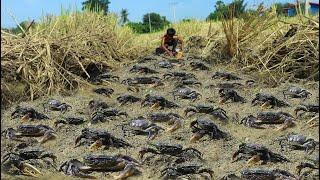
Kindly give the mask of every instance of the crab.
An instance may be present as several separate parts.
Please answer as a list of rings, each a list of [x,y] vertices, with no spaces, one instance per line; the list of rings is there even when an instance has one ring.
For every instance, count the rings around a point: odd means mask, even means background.
[[[128,117],[128,114],[125,112],[120,111],[116,109],[101,109],[96,111],[95,110],[92,114],[91,112],[91,121],[92,123],[96,123],[100,121],[101,122],[105,122],[107,120],[111,119],[115,117],[120,116]]]
[[[297,106],[294,111],[297,118],[299,115],[299,117],[303,116],[301,115],[306,112],[319,113],[319,104],[301,104]],[[303,111],[303,113],[299,114],[297,114],[301,111]]]
[[[43,107],[45,112],[48,110],[46,109],[49,109],[53,111],[59,111],[63,113],[65,113],[69,108],[73,108],[71,106],[65,103],[61,103],[59,100],[51,99],[49,100],[45,103],[43,103]]]
[[[231,80],[240,80],[242,79],[232,74],[225,72],[220,72],[218,71],[216,72],[212,75],[212,79],[224,79],[228,81]]]
[[[209,67],[203,63],[202,62],[198,62],[192,61],[194,62],[190,62],[191,69],[194,70],[209,70]]]
[[[181,72],[170,72],[163,75],[164,80],[165,79],[173,79],[178,80],[182,81],[180,80],[185,80],[192,79],[197,80],[196,76],[195,75],[191,73]]]
[[[104,95],[110,98],[111,96],[114,92],[115,91],[111,88],[99,88],[92,90],[96,93]]]
[[[96,150],[102,146],[105,146],[105,148],[109,148],[110,146],[117,147],[131,147],[131,145],[125,141],[119,138],[114,137],[113,135],[106,131],[97,129],[84,128],[81,132],[81,134],[76,138],[75,142],[75,146],[77,147],[83,144],[90,144],[89,150]],[[83,139],[85,139],[85,141],[81,143],[82,138]]]
[[[194,105],[190,107],[187,107],[184,111],[185,116],[189,116],[187,115],[191,112],[196,113],[202,113],[212,115],[214,117],[223,121],[225,121],[229,118],[228,117],[225,110],[221,108],[214,108],[213,106],[201,105]]]
[[[241,179],[250,180],[259,180],[266,179],[264,180],[270,179],[275,180],[279,179],[294,180],[299,180],[299,178],[291,173],[285,170],[277,169],[268,170],[266,169],[246,169],[239,172],[241,173]],[[235,178],[239,178],[240,180],[239,176]]]
[[[260,160],[262,164],[266,164],[268,162],[289,162],[289,160],[285,157],[279,154],[273,152],[264,146],[260,144],[250,143],[241,143],[238,148],[238,149],[232,156],[232,162],[238,161],[240,159],[248,159],[247,162],[248,165],[252,165],[258,163]],[[241,155],[238,159],[237,157],[241,154]]]
[[[158,73],[158,72],[145,66],[141,66],[135,65],[129,70],[129,72],[134,73],[139,73],[150,74],[154,74]]]
[[[192,136],[189,141],[191,143],[193,143],[197,141],[203,137],[204,135],[208,135],[210,139],[224,139],[228,137],[227,133],[224,132],[219,129],[211,120],[207,119],[198,118],[190,123],[190,127],[192,130],[193,135]]]
[[[290,105],[288,103],[278,99],[272,95],[271,94],[263,93],[257,93],[255,97],[251,102],[253,106],[258,105],[256,104],[261,104],[261,108],[270,107],[270,108],[277,107],[289,107]]]
[[[179,115],[175,113],[151,113],[153,114],[149,114],[148,117],[152,122],[168,122],[169,125],[173,125],[166,131],[170,132],[173,132],[182,127],[182,117]]]
[[[307,154],[311,154],[314,152],[315,148],[319,143],[320,142],[316,142],[314,139],[305,137],[305,136],[298,134],[291,133],[286,136],[282,136],[276,139],[276,141],[279,141],[279,144],[281,147],[282,150],[285,147],[287,147],[294,150],[304,150]]]
[[[96,84],[99,85],[103,83],[103,82],[111,84],[109,83],[112,82],[119,82],[119,77],[111,74],[109,73],[103,73],[101,74],[96,77],[92,79],[91,78],[91,82]]]
[[[173,68],[174,66],[174,64],[166,60],[162,61],[161,61],[156,64],[161,68]]]
[[[257,123],[258,119],[254,116],[252,115],[248,115],[250,116],[245,117],[239,121],[239,124],[242,124],[247,127],[259,129],[266,129],[263,127],[259,125],[261,124]],[[236,119],[239,120],[239,116],[237,112],[236,115]]]
[[[85,122],[84,119],[85,118],[76,118],[72,117],[68,117],[63,120],[61,119],[54,122],[55,127],[57,128],[59,124],[63,124],[78,125],[83,124]]]
[[[249,88],[254,86],[255,82],[254,80],[246,80],[244,84],[236,82],[231,82],[233,83],[227,82],[220,83],[214,84],[212,84],[205,87],[207,88],[224,89],[234,89],[245,88]]]
[[[178,165],[175,167],[167,167],[161,171],[161,177],[164,177],[164,179],[176,179],[180,176],[188,175],[193,174],[199,174],[209,179],[212,179],[213,175],[214,172],[210,169],[208,168],[202,168],[202,166],[200,165],[192,164],[188,164],[186,165]],[[208,173],[210,177],[204,175],[201,173]]]
[[[175,108],[179,107],[178,105],[168,100],[161,96],[147,94],[145,97],[145,99],[141,102],[141,106],[151,106],[152,109],[155,109],[160,107],[160,109],[167,108]]]
[[[114,179],[124,179],[133,175],[141,173],[137,168],[140,164],[138,161],[129,156],[119,154],[114,156],[106,155],[100,155],[88,154],[83,157],[83,162],[76,159],[72,159],[65,162],[60,166],[59,171],[67,175],[84,178],[89,178],[96,179],[96,177],[88,174],[94,171],[105,172],[110,172],[122,171],[119,176],[114,177]]]
[[[311,172],[307,172],[307,171],[303,173],[301,173],[302,170],[306,168],[308,168],[312,169],[317,170],[317,173],[315,174],[315,178],[311,178],[313,179],[317,179],[319,176],[319,170],[318,172],[319,168],[319,155],[318,155],[314,158],[307,158],[308,162],[300,162],[299,165],[296,166],[296,171],[298,175],[302,175],[302,177],[308,177],[306,178],[311,179],[310,174],[311,176]]]
[[[37,149],[31,149],[27,150],[22,150],[16,153],[11,152],[4,155],[3,158],[2,164],[8,164],[15,167],[19,170],[21,174],[29,176],[38,177],[41,173],[38,169],[29,163],[24,161],[35,159],[40,159],[51,158],[53,162],[54,163],[56,159],[56,156],[52,153]]]
[[[198,87],[203,85],[202,84],[200,81],[189,79],[185,79],[187,80],[182,80],[178,82],[177,81],[176,88],[188,86],[194,86]]]
[[[128,90],[133,91],[134,91],[138,92],[139,90],[140,85],[144,85],[148,84],[151,87],[156,87],[164,85],[164,84],[159,77],[152,76],[150,77],[141,77],[129,78],[122,81],[121,83],[128,86]],[[133,87],[134,89],[131,88]]]
[[[128,131],[129,131],[134,134],[139,135],[148,135],[148,140],[151,140],[155,138],[159,133],[159,132],[165,130],[161,127],[160,127],[153,123],[150,123],[147,119],[142,116],[140,116],[138,117],[133,119],[128,123],[120,125],[124,134]]]
[[[175,101],[176,100],[176,96],[177,97],[184,99],[190,99],[194,101],[195,100],[199,97],[197,96],[202,96],[201,94],[195,91],[190,89],[190,88],[185,87],[183,88],[179,88],[175,89],[172,93]]]
[[[258,121],[256,122],[258,125],[265,124],[284,124],[278,128],[277,131],[281,131],[286,129],[295,125],[293,116],[291,114],[284,112],[281,111],[277,112],[261,112],[257,113],[257,117]]]
[[[36,119],[38,120],[49,119],[49,117],[43,114],[38,112],[34,109],[30,107],[25,107],[17,106],[13,112],[12,112],[11,116],[14,120],[16,118],[21,118],[22,123],[23,122],[27,122],[25,121]]]
[[[18,125],[16,130],[12,128],[9,128],[3,131],[2,134],[5,134],[5,137],[11,140],[23,141],[19,138],[24,137],[38,137],[43,136],[39,141],[39,143],[44,143],[49,140],[57,137],[54,130],[50,127],[45,125],[40,125]]]
[[[93,111],[102,109],[106,109],[109,108],[109,105],[105,102],[98,100],[91,100],[88,104],[89,110],[93,112]]]
[[[117,101],[121,104],[119,105],[124,105],[130,103],[134,103],[142,100],[141,99],[141,98],[136,97],[132,95],[123,95],[118,97],[117,96]]]
[[[157,154],[168,155],[185,159],[189,157],[196,157],[201,160],[203,160],[202,155],[202,153],[198,150],[194,148],[183,148],[183,146],[178,144],[171,144],[156,142],[158,143],[149,143],[149,146],[152,146],[150,147],[145,147],[139,150],[139,158],[142,159],[143,159],[144,155],[147,153]]]
[[[219,102],[219,104],[222,104],[227,101],[230,100],[233,102],[240,102],[244,103],[247,101],[244,98],[239,95],[238,94],[235,90],[231,89],[227,89],[223,88],[225,89],[220,89],[219,92],[218,92],[221,99]]]
[[[287,96],[289,96],[293,98],[301,98],[305,99],[308,98],[309,95],[313,95],[308,91],[299,87],[291,86],[293,87],[290,87],[284,91],[283,90],[283,95],[286,100]]]

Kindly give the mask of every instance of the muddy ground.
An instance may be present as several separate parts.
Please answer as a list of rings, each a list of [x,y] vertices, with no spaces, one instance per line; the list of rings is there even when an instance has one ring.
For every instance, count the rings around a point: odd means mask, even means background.
[[[97,86],[100,87],[109,87],[115,90],[111,98],[106,97],[92,92],[92,88],[81,89],[72,96],[63,97],[58,95],[51,97],[72,105],[72,109],[64,114],[50,110],[47,114],[51,120],[35,121],[29,122],[26,124],[45,124],[53,127],[53,122],[64,117],[83,117],[86,121],[84,124],[76,126],[72,125],[68,125],[57,130],[58,137],[54,140],[47,142],[42,145],[36,146],[51,151],[57,155],[57,166],[60,166],[64,161],[74,158],[81,160],[85,154],[89,154],[88,147],[82,146],[75,148],[74,143],[76,136],[80,135],[81,130],[87,127],[107,130],[117,137],[123,138],[135,146],[132,148],[111,148],[107,150],[100,149],[94,154],[106,154],[110,155],[121,153],[129,155],[138,159],[138,150],[143,147],[147,147],[148,142],[146,136],[135,136],[123,137],[121,129],[116,126],[138,116],[160,111],[177,113],[183,116],[183,111],[187,106],[195,104],[202,104],[211,105],[225,109],[229,118],[229,122],[225,123],[206,115],[196,114],[183,120],[184,124],[182,128],[172,133],[163,133],[152,141],[155,142],[164,142],[172,144],[180,144],[185,147],[192,147],[197,149],[203,153],[204,163],[194,159],[191,163],[201,164],[205,167],[211,168],[214,172],[214,180],[228,173],[235,173],[239,175],[240,171],[247,168],[255,168],[269,169],[278,168],[295,173],[295,166],[306,159],[306,156],[312,157],[319,153],[319,146],[312,155],[306,155],[304,151],[285,151],[281,152],[279,144],[273,142],[274,139],[282,135],[286,135],[292,132],[302,134],[319,142],[319,134],[318,127],[307,128],[305,124],[309,117],[300,118],[296,120],[296,126],[283,131],[274,131],[278,126],[270,126],[266,129],[254,129],[243,126],[232,120],[235,113],[239,113],[241,118],[251,114],[254,115],[258,112],[263,110],[258,106],[251,106],[251,101],[257,92],[263,92],[270,93],[283,101],[282,91],[292,85],[298,86],[306,89],[312,93],[312,96],[304,101],[310,103],[319,103],[318,87],[319,83],[311,82],[300,84],[284,83],[275,88],[267,88],[264,84],[257,82],[256,86],[249,89],[244,88],[237,90],[239,94],[246,98],[247,103],[233,103],[229,102],[222,105],[218,105],[219,98],[216,89],[204,88],[208,85],[224,81],[211,79],[212,74],[217,71],[228,71],[244,79],[232,82],[243,82],[249,79],[254,79],[254,75],[247,75],[241,74],[234,68],[222,66],[211,66],[210,71],[191,71],[188,61],[184,61],[185,65],[171,69],[156,68],[153,64],[160,60],[152,60],[148,62],[140,64],[145,65],[160,72],[154,75],[162,78],[164,73],[176,71],[182,71],[194,73],[199,80],[204,84],[200,87],[195,87],[191,88],[201,93],[202,97],[195,101],[186,100],[182,99],[174,101],[171,91],[174,89],[175,82],[171,80],[164,80],[165,85],[154,88],[146,86],[139,92],[128,92],[126,86],[119,83],[114,83]],[[257,165],[250,167],[243,160],[231,163],[231,155],[237,148],[240,143],[247,141],[263,144],[271,150],[277,153],[280,153],[292,161],[287,163],[268,163],[264,165]],[[206,137],[193,144],[189,144],[189,139],[192,135],[189,125],[189,123],[199,117],[205,117],[211,119],[222,130],[232,135],[230,140],[210,140]],[[87,110],[88,102],[93,99],[99,99],[105,101],[111,106],[127,112],[129,114],[129,118],[120,118],[102,123],[94,124],[90,124],[89,116]],[[149,107],[140,107],[140,103],[135,103],[130,105],[120,106],[116,99],[119,95],[126,94],[131,94],[142,98],[148,93],[163,96],[181,106],[176,109],[153,110]],[[160,179],[160,170],[166,167],[170,158],[163,158],[157,156],[146,163],[140,168],[142,174],[128,179]],[[40,168],[43,173],[42,179],[72,179],[60,172],[56,172],[52,167],[40,161],[40,163],[35,165]],[[15,127],[22,123],[17,119],[11,119],[10,114],[14,111],[15,105],[2,112],[1,121],[1,131],[9,127]],[[119,68],[111,73],[120,77],[120,81],[129,77],[144,76],[139,74],[129,73],[129,69],[135,64],[131,63]],[[264,111],[284,111],[293,114],[294,108],[303,101],[300,99],[287,99],[292,107],[268,109]],[[41,98],[31,102],[24,102],[19,104],[22,106],[30,106],[43,113],[42,103],[48,99]],[[19,142],[7,140],[1,137],[1,153],[2,155]],[[23,179],[27,177],[6,172],[2,167],[1,174],[1,178],[6,179]],[[91,173],[100,179],[111,179],[120,173],[115,172],[113,173]],[[157,123],[166,129],[170,126],[166,123]],[[201,176],[191,176],[191,179],[201,179]]]

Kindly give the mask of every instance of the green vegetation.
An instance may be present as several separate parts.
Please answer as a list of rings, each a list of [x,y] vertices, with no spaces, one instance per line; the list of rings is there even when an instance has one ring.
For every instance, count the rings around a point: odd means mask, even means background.
[[[155,32],[165,29],[163,28],[167,26],[171,23],[168,21],[167,21],[166,17],[156,13],[148,13],[144,15],[143,16],[142,23],[140,22],[136,23],[134,22],[128,23],[128,26],[132,28],[136,33],[146,33]],[[149,22],[149,15],[150,17],[150,25]],[[150,28],[151,25],[151,30]]]
[[[93,12],[102,12],[106,15],[108,13],[110,1],[108,0],[87,0],[82,3],[82,10],[87,10]]]
[[[120,22],[122,25],[127,23],[129,21],[128,16],[129,14],[127,9],[122,9],[120,13]]]

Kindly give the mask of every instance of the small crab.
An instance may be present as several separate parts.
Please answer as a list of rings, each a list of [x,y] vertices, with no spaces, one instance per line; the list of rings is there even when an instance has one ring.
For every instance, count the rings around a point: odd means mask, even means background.
[[[99,147],[104,146],[106,147],[104,148],[109,148],[110,146],[119,147],[131,147],[131,145],[125,141],[121,139],[115,137],[107,131],[94,129],[93,129],[86,128],[81,131],[81,135],[76,138],[75,142],[75,146],[77,147],[84,143],[85,144],[90,144],[90,150],[97,150]],[[86,140],[82,143],[80,142],[82,138]]]
[[[60,173],[62,171],[64,174],[83,178],[89,178],[94,179],[97,177],[87,174],[93,171],[105,172],[109,172],[122,171],[119,176],[113,177],[116,179],[124,179],[133,175],[140,173],[140,171],[136,168],[140,163],[136,160],[129,156],[119,154],[114,156],[106,155],[98,155],[88,154],[83,157],[83,163],[76,159],[72,159],[63,163],[59,169]]]
[[[152,76],[150,77],[141,77],[129,78],[122,81],[121,83],[128,86],[128,90],[133,91],[132,86],[134,89],[134,90],[138,92],[139,90],[140,85],[150,85],[150,87],[156,87],[164,85],[164,84],[159,77]]]
[[[89,109],[91,112],[92,112],[96,110],[105,109],[109,108],[109,105],[105,102],[98,100],[92,100],[88,103]]]
[[[181,72],[169,72],[171,73],[167,73],[163,75],[163,78],[166,79],[174,79],[178,80],[182,81],[180,80],[185,80],[192,79],[197,80],[196,76],[195,75],[191,73]]]
[[[296,116],[298,117],[298,116],[302,117],[300,116],[304,113],[298,114],[300,111],[306,112],[319,113],[319,104],[300,104],[300,105],[296,107],[294,111]]]
[[[91,79],[91,82],[96,84],[99,85],[103,83],[103,82],[111,84],[109,83],[112,82],[119,82],[119,77],[111,74],[109,73],[103,73],[101,74],[96,77]]]
[[[214,172],[210,169],[206,168],[200,168],[203,166],[192,164],[188,164],[186,165],[178,165],[175,167],[168,167],[162,170],[161,173],[161,177],[164,177],[164,179],[176,179],[180,176],[188,175],[193,174],[199,174],[209,179],[212,179],[213,175]],[[201,173],[208,173],[210,177],[204,175]]]
[[[12,167],[12,165],[18,169],[19,169],[22,174],[25,175],[29,176],[38,177],[41,173],[37,168],[25,161],[33,159],[40,159],[51,158],[53,162],[54,163],[56,159],[56,156],[51,153],[47,152],[43,150],[35,149],[31,149],[27,150],[22,150],[16,153],[11,152],[4,155],[3,158],[2,164],[10,164]]]
[[[250,165],[254,164],[260,161],[262,161],[262,164],[264,164],[268,162],[289,162],[289,160],[285,157],[279,154],[273,152],[269,150],[269,149],[262,145],[253,143],[241,143],[238,148],[238,149],[232,156],[232,161],[234,162],[240,159],[247,159],[247,164]],[[237,157],[241,154],[241,155],[238,159]]]
[[[139,73],[150,74],[154,74],[158,73],[158,72],[145,66],[141,66],[135,65],[129,70],[129,72],[134,73]]]
[[[67,108],[72,108],[71,106],[65,103],[61,103],[60,101],[53,99],[48,100],[46,103],[43,104],[44,111],[48,111],[46,110],[49,109],[53,111],[62,111],[60,112],[64,113],[69,109]]]
[[[21,117],[21,121],[24,122],[28,121],[29,120],[37,119],[40,120],[45,119],[49,119],[49,117],[43,114],[38,112],[34,109],[30,107],[25,107],[17,106],[14,111],[13,113],[12,111],[11,117],[15,119]]]
[[[247,169],[241,171],[241,179],[250,180],[263,180],[261,179],[268,180],[276,180],[280,179],[291,180],[299,180],[299,178],[291,173],[287,171],[279,169],[268,170],[266,169]]]
[[[203,63],[202,62],[198,62],[192,61],[194,62],[190,62],[191,69],[194,70],[209,70],[209,67]]]
[[[302,174],[302,177],[306,177],[311,179],[310,174],[311,176],[311,172],[307,172],[307,171],[303,173],[300,172],[304,169],[307,168],[313,169],[318,171],[317,172],[315,175],[315,178],[311,178],[314,179],[318,179],[319,175],[318,173],[319,169],[319,155],[318,155],[314,158],[315,157],[311,158],[307,158],[308,162],[300,162],[299,165],[296,166],[296,170],[298,175],[301,175]]]
[[[114,92],[115,91],[111,88],[99,88],[92,90],[96,93],[104,95],[110,98],[111,96]]]
[[[277,107],[286,107],[291,106],[286,102],[282,101],[273,96],[273,95],[265,93],[257,93],[255,98],[251,102],[253,106],[260,104],[262,108],[268,107],[269,106],[270,108]]]
[[[179,115],[175,113],[151,113],[153,114],[149,114],[148,117],[152,122],[168,122],[169,125],[173,125],[166,131],[170,132],[173,132],[182,127],[182,117]]]
[[[284,112],[278,111],[280,112],[261,112],[257,113],[257,119],[256,123],[257,125],[268,124],[284,124],[276,130],[280,131],[284,130],[295,125],[293,116],[291,114]]]
[[[282,150],[285,147],[287,147],[294,150],[304,150],[306,153],[311,154],[315,149],[315,148],[319,143],[320,142],[316,142],[314,139],[310,138],[306,138],[305,136],[298,134],[291,133],[286,136],[282,136],[276,139],[276,141],[279,141],[279,144],[281,147]]]
[[[96,111],[95,110],[92,114],[91,112],[91,121],[92,123],[96,123],[100,121],[101,122],[105,122],[107,120],[111,119],[115,117],[123,116],[128,117],[128,114],[125,112],[120,111],[116,109],[101,109]]]
[[[57,128],[59,124],[63,124],[78,125],[83,124],[85,122],[84,119],[84,118],[66,117],[64,120],[61,119],[54,122],[55,127]]]
[[[289,96],[293,98],[301,98],[306,99],[309,95],[313,95],[308,91],[299,87],[291,86],[293,87],[290,87],[284,91],[283,90],[283,95],[286,100],[287,96]]]
[[[197,96],[202,96],[201,94],[195,91],[190,89],[190,88],[185,87],[183,88],[179,88],[175,89],[172,93],[175,101],[176,100],[176,96],[177,97],[184,99],[188,99],[195,100],[199,97]]]
[[[185,116],[189,116],[188,115],[189,112],[198,113],[202,113],[211,115],[216,118],[221,119],[219,120],[225,121],[229,118],[228,117],[225,110],[221,108],[214,108],[213,106],[199,105],[196,105],[186,108],[184,112]]]
[[[38,137],[43,136],[39,142],[42,143],[43,143],[49,140],[57,137],[54,130],[50,127],[45,125],[40,125],[19,125],[16,130],[12,128],[8,128],[1,133],[6,135],[4,136],[9,139],[14,140],[21,141],[20,138],[23,137]]]
[[[222,139],[227,137],[228,136],[227,133],[224,132],[219,129],[213,122],[208,119],[204,119],[198,118],[190,123],[190,127],[192,130],[193,136],[191,137],[189,142],[192,143],[196,142],[197,141],[203,137],[204,135],[208,135],[210,139]]]
[[[151,140],[155,138],[159,133],[159,132],[165,130],[161,127],[160,127],[153,123],[150,123],[147,119],[142,116],[136,117],[138,118],[133,119],[128,123],[120,125],[122,128],[122,132],[123,130],[124,134],[128,131],[129,131],[134,134],[139,135],[148,135],[148,139]]]
[[[194,148],[183,148],[183,146],[182,145],[174,144],[172,145],[164,143],[156,142],[158,143],[149,143],[150,147],[151,146],[155,148],[146,147],[139,150],[139,157],[141,160],[146,153],[147,153],[167,155],[178,157],[185,158],[192,156],[194,156],[201,160],[203,160],[202,157],[202,153],[198,150]]]
[[[134,103],[142,100],[141,99],[141,98],[136,97],[132,95],[123,95],[118,97],[117,96],[117,100],[120,104],[121,105],[127,104],[130,103]]]
[[[221,72],[217,71],[217,73],[216,71],[214,75],[213,73],[212,79],[224,79],[228,81],[231,80],[240,80],[242,79],[232,74],[224,72]]]
[[[200,81],[189,79],[185,79],[187,80],[182,80],[177,82],[176,86],[177,88],[181,87],[190,86],[194,86],[198,87],[203,85],[202,84]]]
[[[239,95],[238,94],[235,90],[231,89],[220,89],[219,91],[219,95],[221,99],[219,102],[219,104],[222,104],[227,101],[230,100],[233,102],[240,102],[244,103],[247,101],[244,98]]]
[[[247,127],[259,129],[265,129],[265,128],[261,126],[256,122],[258,121],[256,117],[252,115],[246,116],[248,117],[245,117],[239,121],[239,116],[237,112],[236,114],[236,118],[239,122],[239,124],[242,124]]]
[[[246,80],[244,84],[236,82],[228,83],[230,82],[226,82],[214,84],[212,84],[205,87],[207,88],[224,89],[236,89],[245,88],[249,88],[254,86],[255,82],[254,80]]]
[[[175,108],[179,107],[178,105],[168,100],[161,96],[147,94],[145,97],[145,99],[141,102],[141,106],[151,106],[152,109],[155,109],[159,107],[162,109],[165,108]]]
[[[166,60],[165,60],[158,62],[156,65],[161,68],[173,68],[174,66],[174,64]]]

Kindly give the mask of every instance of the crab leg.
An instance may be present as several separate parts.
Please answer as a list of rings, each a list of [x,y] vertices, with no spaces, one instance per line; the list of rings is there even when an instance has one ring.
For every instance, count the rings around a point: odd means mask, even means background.
[[[255,155],[251,157],[247,162],[247,164],[250,165],[248,166],[253,165],[260,161],[260,156],[259,155]]]
[[[49,131],[45,133],[43,137],[39,140],[39,144],[40,142],[41,144],[46,142],[47,141],[51,139],[53,139],[57,138],[57,135],[50,131]]]
[[[135,167],[133,164],[127,164],[124,169],[119,175],[114,177],[116,179],[125,179],[137,173],[138,172],[139,172]]]
[[[99,149],[103,144],[102,145],[102,141],[103,140],[99,139],[95,141],[89,148],[90,151],[95,151]]]
[[[283,125],[276,129],[278,130],[275,131],[282,131],[286,129],[295,125],[292,121],[285,121],[284,124],[285,125]]]
[[[203,137],[205,135],[202,133],[194,133],[192,137],[190,138],[189,143],[193,143],[197,141]]]
[[[312,122],[315,120],[319,118],[319,116],[316,116],[312,118],[305,123],[309,125],[309,128],[317,126],[317,123],[316,122]]]
[[[22,167],[21,171],[22,169],[22,174],[27,175],[27,176],[38,177],[38,175],[41,175],[41,173],[37,168],[32,165],[28,163],[24,163],[23,162]],[[29,167],[30,169],[30,170],[28,169]]]
[[[176,121],[175,119],[173,126],[168,129],[167,131],[169,132],[173,132],[182,127],[182,123],[181,120],[177,119]]]

